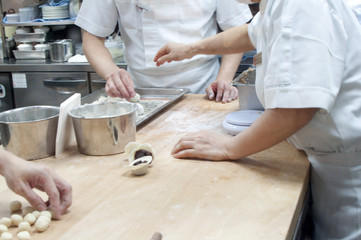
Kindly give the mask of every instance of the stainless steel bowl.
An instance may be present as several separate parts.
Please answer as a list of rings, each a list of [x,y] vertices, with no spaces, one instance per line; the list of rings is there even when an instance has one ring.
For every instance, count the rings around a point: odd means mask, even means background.
[[[109,155],[123,152],[126,145],[130,142],[135,141],[136,127],[136,112],[137,108],[136,104],[127,102],[106,102],[108,103],[88,104],[80,106],[70,111],[69,114],[72,118],[79,152],[89,155]]]
[[[51,61],[56,62],[65,62],[69,60],[69,58],[73,56],[73,44],[71,39],[62,39],[64,40],[59,40],[49,43],[49,47],[50,57]]]
[[[233,83],[233,87],[234,86],[238,89],[239,109],[242,110],[264,110],[264,109],[257,96],[254,84]]]
[[[54,155],[59,112],[60,111],[59,107],[49,106],[29,106],[31,107],[18,108],[0,113],[0,131],[3,145],[5,149],[25,159],[29,160],[42,158]]]

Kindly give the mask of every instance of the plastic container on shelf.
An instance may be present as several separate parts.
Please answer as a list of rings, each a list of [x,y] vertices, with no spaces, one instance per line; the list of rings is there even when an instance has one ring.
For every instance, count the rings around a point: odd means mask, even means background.
[[[120,38],[114,38],[116,39],[109,38],[104,43],[106,48],[107,48],[111,55],[114,61],[115,60],[120,60],[124,59],[124,44]]]
[[[7,14],[6,17],[7,18],[7,22],[11,23],[15,22],[19,22],[20,20],[20,14],[18,13],[14,13],[12,14]]]
[[[33,6],[35,7],[27,7],[19,8],[20,21],[22,22],[26,22],[35,20],[38,16],[39,14],[39,10],[38,6]]]

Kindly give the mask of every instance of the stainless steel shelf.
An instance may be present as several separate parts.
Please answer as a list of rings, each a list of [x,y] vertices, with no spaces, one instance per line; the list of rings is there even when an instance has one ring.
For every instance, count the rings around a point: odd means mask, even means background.
[[[6,23],[2,23],[3,26],[46,26],[63,25],[73,25],[75,21],[73,20],[51,20],[53,21],[35,22],[22,22]]]

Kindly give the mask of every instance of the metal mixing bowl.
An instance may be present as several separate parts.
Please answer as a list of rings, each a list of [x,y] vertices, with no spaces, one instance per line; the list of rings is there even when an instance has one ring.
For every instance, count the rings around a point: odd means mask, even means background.
[[[0,131],[3,145],[5,149],[25,159],[29,160],[42,158],[54,155],[59,112],[60,111],[59,107],[49,106],[29,106],[31,107],[26,107],[10,110],[0,113]]]
[[[90,104],[86,104],[78,107],[70,111],[69,114],[72,118],[79,152],[89,155],[109,155],[123,152],[126,145],[130,142],[135,141],[136,127],[136,112],[137,108],[136,104],[128,102],[104,102],[106,103]]]

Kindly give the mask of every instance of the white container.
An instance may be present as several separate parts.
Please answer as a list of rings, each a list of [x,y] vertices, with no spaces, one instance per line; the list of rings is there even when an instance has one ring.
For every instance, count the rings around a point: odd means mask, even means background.
[[[15,13],[13,14],[8,14],[6,15],[7,19],[7,22],[18,22],[20,21],[20,17],[19,13]]]
[[[20,20],[21,22],[25,22],[32,21],[37,17],[39,12],[38,7],[25,7],[23,8],[19,8]]]
[[[29,51],[33,50],[33,46],[30,44],[19,44],[21,45],[17,45],[19,46],[17,47],[19,51]]]
[[[37,33],[45,33],[49,32],[49,27],[36,27],[35,29],[34,27],[34,32]]]
[[[49,50],[49,44],[38,44],[34,46],[35,50],[39,50],[44,51],[45,50]]]

